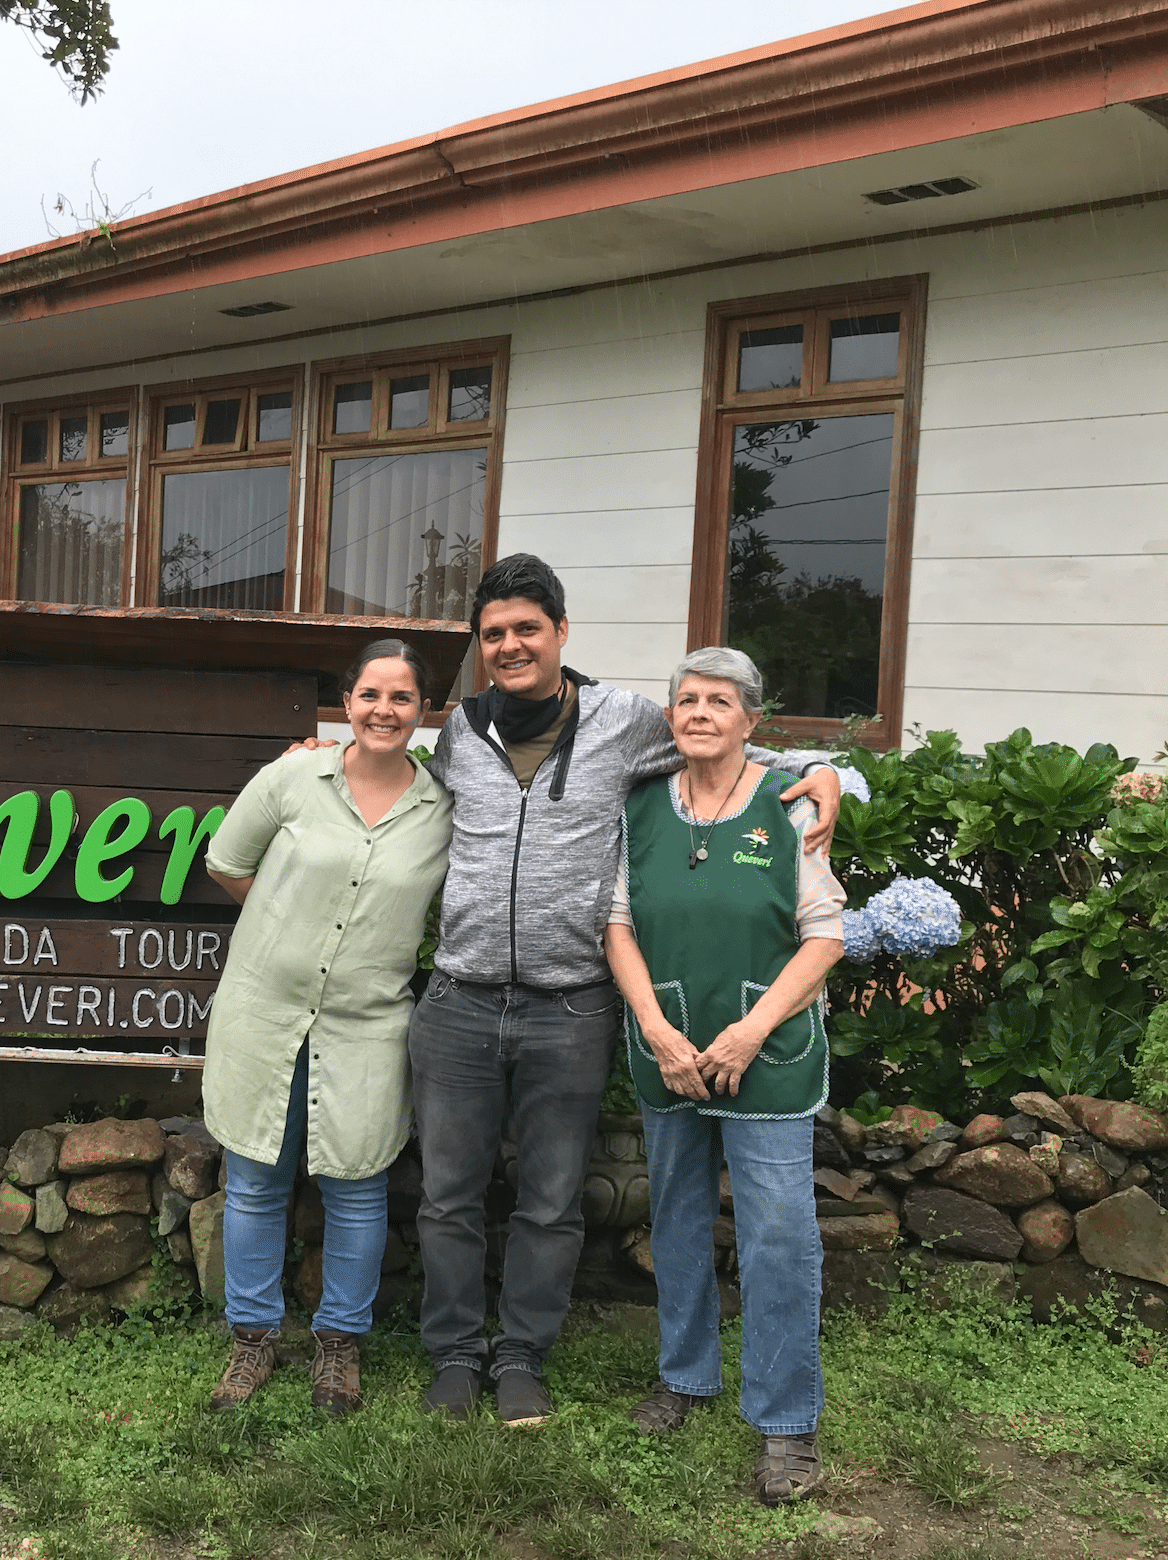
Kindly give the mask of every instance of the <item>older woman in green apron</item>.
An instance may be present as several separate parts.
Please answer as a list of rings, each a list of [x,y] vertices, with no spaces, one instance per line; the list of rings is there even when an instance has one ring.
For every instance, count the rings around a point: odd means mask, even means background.
[[[824,1024],[824,978],[841,953],[843,891],[821,855],[804,853],[801,837],[816,811],[804,797],[787,807],[779,798],[792,777],[748,762],[743,749],[763,709],[762,683],[753,661],[739,651],[717,647],[687,655],[671,681],[667,716],[687,768],[679,775],[650,782],[633,793],[626,804],[624,864],[606,937],[608,959],[625,999],[630,1063],[642,1106],[649,1163],[654,1268],[659,1292],[661,1381],[631,1413],[644,1433],[675,1430],[695,1405],[721,1391],[719,1304],[711,1231],[719,1210],[719,1173],[725,1155],[733,1194],[743,1313],[741,1414],[763,1437],[754,1478],[759,1499],[769,1506],[804,1495],[822,1476],[816,1431],[823,1398],[817,1339],[822,1252],[815,1216],[812,1176],[813,1117],[827,1095],[828,1045]]]
[[[312,1404],[334,1415],[356,1406],[359,1393],[358,1340],[369,1329],[386,1238],[386,1171],[409,1137],[412,1113],[407,1046],[413,1003],[409,988],[428,905],[446,873],[452,798],[406,751],[427,708],[425,670],[415,651],[399,639],[368,645],[346,678],[345,707],[355,736],[352,744],[288,753],[263,769],[243,790],[207,850],[208,872],[243,906],[212,1012],[203,1087],[206,1124],[228,1151],[224,1237],[227,1319],[233,1330],[232,1359],[211,1400],[218,1412],[246,1401],[271,1374],[284,1306],[281,1286],[288,1204],[303,1143],[324,1202],[323,1294],[312,1323],[318,1344],[312,1370]]]

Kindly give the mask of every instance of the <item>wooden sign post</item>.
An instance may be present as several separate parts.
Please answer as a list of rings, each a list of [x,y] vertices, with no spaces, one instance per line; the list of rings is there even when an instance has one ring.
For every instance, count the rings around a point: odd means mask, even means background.
[[[390,634],[415,643],[432,670],[436,708],[454,682],[470,637],[464,624],[177,609],[106,610],[0,602],[0,1060],[200,1069],[201,1045],[238,910],[204,872],[205,847],[240,787],[293,741],[316,733],[318,703],[335,702],[335,682],[365,643]]]

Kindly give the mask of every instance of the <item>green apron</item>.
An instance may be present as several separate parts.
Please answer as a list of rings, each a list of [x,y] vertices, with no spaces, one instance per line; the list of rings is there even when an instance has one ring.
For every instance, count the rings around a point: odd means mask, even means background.
[[[691,828],[676,811],[669,779],[651,780],[630,794],[625,808],[624,845],[629,901],[635,933],[665,1019],[703,1051],[727,1025],[743,1019],[800,947],[795,915],[801,842],[779,798],[794,778],[769,769],[740,813],[720,820],[707,839],[708,858],[689,868],[690,850],[707,834],[708,824]],[[742,1076],[737,1097],[712,1093],[709,1102],[694,1102],[669,1091],[631,1010],[625,1007],[630,1068],[641,1100],[657,1112],[694,1107],[700,1114],[742,1118],[786,1119],[814,1114],[826,1099],[828,1052],[821,998],[774,1029]]]

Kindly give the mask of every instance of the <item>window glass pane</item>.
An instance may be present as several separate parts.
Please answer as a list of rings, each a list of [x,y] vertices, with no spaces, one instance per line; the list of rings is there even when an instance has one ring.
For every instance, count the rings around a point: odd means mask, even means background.
[[[369,431],[371,424],[372,392],[372,381],[365,381],[335,386],[333,433],[343,434]]]
[[[17,599],[101,606],[120,605],[125,519],[125,481],[119,480],[45,484],[23,487],[20,500]]]
[[[803,326],[799,324],[742,332],[739,339],[739,359],[737,389],[741,392],[796,388],[801,384]]]
[[[59,423],[59,458],[61,462],[85,461],[87,457],[87,432],[88,420],[85,414],[61,417]]]
[[[202,445],[234,445],[236,439],[241,402],[239,398],[210,400],[207,405]]]
[[[490,416],[491,370],[489,366],[480,368],[451,370],[449,376],[449,398],[448,421],[471,420],[484,420]]]
[[[466,620],[480,575],[487,451],[479,448],[334,461],[333,467],[331,528],[326,612]],[[474,657],[470,654],[451,698],[470,692]]]
[[[128,412],[103,412],[100,418],[101,456],[109,458],[128,455]]]
[[[290,440],[292,435],[292,391],[282,391],[262,394],[257,397],[257,442],[281,440]]]
[[[783,715],[844,717],[877,713],[878,672],[894,417],[892,413],[851,417],[808,417],[735,428],[730,502],[726,642],[749,653],[761,669],[768,693],[781,701]]]
[[[279,466],[173,474],[164,477],[161,562],[159,596],[161,605],[282,610],[289,481],[289,467]]]
[[[48,419],[25,420],[22,427],[20,460],[22,464],[42,464],[48,461]]]
[[[830,352],[828,377],[830,382],[857,381],[896,377],[899,343],[899,313],[890,313],[832,320],[830,324]]]
[[[429,394],[430,378],[428,374],[391,379],[390,427],[394,429],[403,428],[413,428],[426,426],[429,420]]]
[[[164,428],[163,446],[165,450],[189,449],[193,447],[195,434],[195,407],[192,403],[166,407],[163,414]]]

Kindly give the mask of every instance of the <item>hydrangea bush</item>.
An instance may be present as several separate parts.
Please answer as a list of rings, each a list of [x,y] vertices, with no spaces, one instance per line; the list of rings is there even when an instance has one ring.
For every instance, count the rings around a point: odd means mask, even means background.
[[[843,760],[861,772],[872,794],[867,806],[845,794],[832,851],[833,868],[847,887],[846,937],[850,960],[839,963],[828,985],[833,1013],[833,1100],[838,1104],[914,1101],[953,1116],[1002,1105],[1022,1087],[1127,1097],[1149,1015],[1168,995],[1168,795],[1157,785],[1127,778],[1136,764],[1102,743],[1082,754],[1059,744],[1036,745],[1022,728],[979,754],[965,753],[955,732],[928,732],[915,750],[879,754],[853,747]]]

